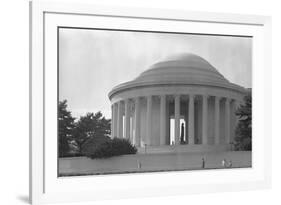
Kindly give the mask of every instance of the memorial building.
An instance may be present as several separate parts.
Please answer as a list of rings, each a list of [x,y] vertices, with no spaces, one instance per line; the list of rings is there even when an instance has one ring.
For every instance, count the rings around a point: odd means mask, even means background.
[[[111,137],[128,138],[140,151],[144,147],[156,152],[175,150],[188,152],[199,151],[207,151],[230,150],[234,139],[236,125],[238,120],[235,115],[235,111],[238,105],[243,102],[243,98],[248,91],[244,88],[230,82],[221,74],[209,62],[197,55],[188,53],[179,55],[172,56],[162,61],[156,63],[133,80],[116,86],[110,91],[109,96],[111,103],[112,114]]]

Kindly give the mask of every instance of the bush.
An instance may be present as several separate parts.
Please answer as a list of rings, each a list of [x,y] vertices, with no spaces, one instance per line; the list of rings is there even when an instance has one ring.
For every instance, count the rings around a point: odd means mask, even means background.
[[[89,139],[82,145],[81,150],[81,154],[85,156],[87,156],[93,152],[93,150],[95,150],[103,144],[111,140],[109,137],[103,136],[96,136],[94,137],[93,137]]]
[[[236,140],[237,140],[236,143],[234,144],[235,145],[235,149],[236,151],[251,151],[252,150],[252,141],[251,138],[244,138],[244,139],[239,139],[239,141],[237,139],[239,138],[236,138]],[[237,143],[237,141],[240,143]]]
[[[85,153],[87,157],[89,157],[93,159],[98,158],[109,158],[109,157],[122,155],[129,154],[134,154],[137,152],[137,148],[131,144],[129,140],[125,139],[114,138],[114,139],[107,140],[103,142],[98,145],[93,146],[87,153]]]
[[[131,142],[127,139],[121,139],[116,138],[112,139],[112,150],[115,155],[131,154],[135,154],[137,152],[137,148],[131,144]]]

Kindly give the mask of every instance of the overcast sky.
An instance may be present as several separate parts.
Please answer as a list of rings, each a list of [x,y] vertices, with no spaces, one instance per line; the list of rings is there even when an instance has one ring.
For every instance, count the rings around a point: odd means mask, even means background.
[[[145,70],[158,61],[172,55],[182,53],[193,53],[202,57],[212,64],[221,74],[231,82],[247,88],[251,87],[252,79],[252,65],[251,61],[252,51],[252,42],[251,38],[242,37],[216,36],[181,34],[150,33],[144,32],[109,31],[78,29],[60,29],[59,36],[59,100],[67,99],[69,108],[75,118],[88,112],[94,112],[101,111],[107,118],[111,118],[110,102],[108,98],[109,91],[115,86],[121,83],[132,80]]]

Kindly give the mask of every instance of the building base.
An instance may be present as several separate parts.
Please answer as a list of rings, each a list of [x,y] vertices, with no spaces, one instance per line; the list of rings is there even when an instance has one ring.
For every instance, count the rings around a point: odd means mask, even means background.
[[[231,151],[232,149],[231,145],[227,144],[213,145],[209,145],[195,144],[193,145],[170,145],[154,146],[138,147],[138,153],[142,154],[149,153],[186,153],[191,152],[189,153],[198,152],[216,152],[227,151]]]

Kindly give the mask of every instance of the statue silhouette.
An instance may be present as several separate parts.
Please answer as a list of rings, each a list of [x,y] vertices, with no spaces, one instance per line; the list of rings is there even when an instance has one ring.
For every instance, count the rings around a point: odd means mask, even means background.
[[[181,130],[180,143],[183,144],[184,144],[184,123],[182,123],[181,126]]]

